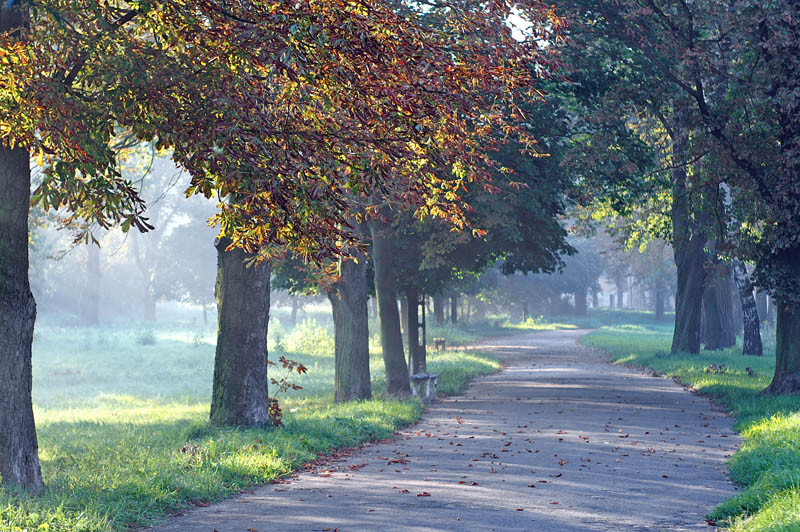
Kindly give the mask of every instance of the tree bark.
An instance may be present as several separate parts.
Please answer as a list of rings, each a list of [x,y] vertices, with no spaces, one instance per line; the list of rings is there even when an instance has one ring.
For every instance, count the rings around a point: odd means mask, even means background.
[[[270,424],[267,378],[267,336],[270,299],[270,264],[265,262],[248,266],[244,261],[252,257],[239,248],[226,251],[231,242],[228,238],[220,238],[216,243],[218,258],[218,274],[216,288],[216,295],[218,310],[218,329],[210,419],[213,424],[236,426],[264,426]]]
[[[703,295],[703,308],[705,312],[705,332],[704,337],[705,343],[704,350],[716,350],[725,349],[735,346],[735,327],[733,321],[733,312],[732,293],[730,285],[730,272],[727,266],[714,259],[712,263],[716,271],[708,280]],[[715,248],[713,242],[711,247]]]
[[[0,479],[4,485],[36,490],[43,487],[38,452],[38,445],[32,406],[32,345],[36,307],[29,283],[28,230],[28,216],[30,196],[30,170],[29,153],[23,148],[10,149],[0,145]],[[19,25],[19,19],[13,24],[16,8],[0,10],[0,32]]]
[[[599,307],[599,291],[593,288],[592,293],[592,307],[596,309],[597,308]]]
[[[445,301],[443,295],[433,295],[434,319],[437,326],[443,326],[445,321],[444,316],[444,311]]]
[[[756,302],[757,312],[759,320],[759,324],[765,322],[767,318],[767,303],[768,297],[766,292],[760,290],[756,292]]]
[[[701,327],[702,299],[705,277],[704,264],[706,257],[704,250],[706,239],[705,233],[699,226],[692,227],[687,184],[687,172],[684,164],[688,140],[688,131],[682,121],[682,112],[677,110],[672,141],[673,161],[675,167],[672,171],[673,193],[672,217],[674,257],[677,268],[677,280],[675,322],[671,352],[699,353]]]
[[[665,295],[663,289],[659,288],[660,289],[655,290],[655,312],[656,320],[660,321],[664,320],[665,314]]]
[[[328,291],[328,297],[331,303],[333,313],[335,344],[335,401],[340,402],[358,399],[369,399],[371,395],[371,383],[369,363],[369,341],[367,300],[366,258],[362,253],[355,257],[358,261],[339,259],[339,278]]]
[[[576,315],[581,316],[587,316],[587,291],[585,287],[575,292],[574,296],[575,302],[575,309]]]
[[[387,393],[394,395],[410,395],[409,369],[405,360],[397,303],[397,292],[392,243],[385,234],[385,225],[377,220],[369,220],[368,225],[372,240],[372,256],[374,268],[374,282],[378,304],[378,310],[381,334],[381,341],[386,379]]]
[[[454,293],[450,298],[450,319],[453,326],[457,325],[458,321],[458,296]]]
[[[765,392],[775,394],[800,394],[800,302],[779,296],[776,306],[776,365],[773,380]],[[777,266],[776,270],[788,278],[787,282],[800,283],[800,246],[782,250],[773,256]]]
[[[407,321],[409,325],[408,332],[409,357],[411,361],[412,374],[417,374],[426,372],[426,355],[424,345],[420,345],[419,326],[419,293],[416,287],[408,287],[405,292],[408,304],[407,307],[408,312]]]
[[[753,293],[751,284],[744,265],[741,261],[735,260],[733,264],[734,276],[738,291],[740,301],[743,325],[743,354],[759,356],[763,355],[763,349],[762,340],[760,334],[760,326],[756,303]]]
[[[99,324],[99,307],[100,285],[102,274],[100,264],[99,248],[93,244],[87,245],[87,272],[86,287],[84,295],[83,321],[86,325],[93,326]]]

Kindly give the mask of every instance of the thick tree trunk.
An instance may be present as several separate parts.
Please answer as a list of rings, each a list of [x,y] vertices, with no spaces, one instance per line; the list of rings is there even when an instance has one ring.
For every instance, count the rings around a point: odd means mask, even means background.
[[[335,401],[340,402],[358,399],[369,399],[371,395],[371,384],[369,364],[369,338],[367,308],[366,258],[362,255],[357,257],[358,261],[340,259],[340,279],[327,291],[333,313],[335,344]]]
[[[100,266],[100,255],[99,248],[93,244],[87,245],[87,272],[86,287],[84,295],[83,321],[87,325],[94,326],[99,323],[99,307],[100,285],[102,274]]]
[[[385,229],[384,224],[377,220],[370,220],[368,224],[372,239],[372,256],[374,268],[374,282],[378,304],[378,310],[381,334],[381,341],[386,378],[387,393],[394,395],[407,395],[411,393],[410,387],[409,370],[405,360],[397,303],[396,275],[393,262],[392,243],[384,233]]]
[[[433,295],[434,319],[437,326],[443,326],[445,321],[444,316],[444,312],[445,300],[442,295]]]
[[[759,356],[763,355],[763,347],[760,332],[760,326],[756,303],[753,293],[751,284],[744,265],[741,261],[736,260],[733,262],[734,276],[739,295],[743,325],[743,354]]]
[[[38,452],[38,446],[32,407],[32,374],[31,353],[36,307],[29,285],[28,230],[28,216],[30,192],[30,177],[29,154],[25,149],[9,149],[0,145],[0,478],[3,484],[35,490],[43,487]],[[0,31],[13,27],[8,21],[16,10],[0,10]]]
[[[232,242],[225,237],[216,242],[218,257],[218,274],[216,288],[216,295],[218,310],[218,329],[210,420],[217,425],[246,426],[264,426],[270,424],[267,382],[267,336],[270,299],[270,264],[266,262],[249,266],[244,261],[251,257],[241,249],[225,250]]]
[[[454,294],[450,296],[450,318],[452,325],[457,325],[458,321],[458,295]]]
[[[774,377],[766,392],[776,394],[800,394],[800,302],[779,297],[776,307],[776,365]],[[776,270],[785,278],[785,284],[792,283],[800,283],[800,246],[783,250],[775,255]]]
[[[705,312],[705,333],[704,337],[705,345],[705,350],[716,350],[725,349],[735,346],[735,326],[733,320],[733,311],[732,293],[730,285],[730,272],[727,266],[720,264],[719,260],[714,260],[716,273],[708,280],[703,296],[703,308]],[[715,248],[713,242],[711,247]]]
[[[583,289],[576,291],[574,295],[575,303],[575,309],[576,315],[581,316],[587,316],[587,292],[585,288]]]
[[[419,333],[419,325],[420,320],[419,311],[419,293],[416,287],[408,287],[405,292],[408,304],[407,309],[408,313],[407,318],[407,323],[409,324],[408,335],[408,339],[409,357],[411,361],[412,374],[417,374],[426,372],[426,359],[425,346],[421,345]]]
[[[674,257],[677,268],[677,280],[675,322],[671,352],[699,353],[700,343],[702,304],[705,276],[704,265],[706,258],[704,250],[706,239],[705,232],[699,227],[692,228],[687,183],[687,172],[684,164],[688,140],[688,130],[684,127],[680,109],[676,113],[673,137],[673,157],[676,167],[672,170],[673,194],[672,217]]]

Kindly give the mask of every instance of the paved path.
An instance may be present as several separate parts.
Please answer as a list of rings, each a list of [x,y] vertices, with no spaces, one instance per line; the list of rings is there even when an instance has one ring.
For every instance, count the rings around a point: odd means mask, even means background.
[[[194,509],[153,529],[158,532],[333,531],[449,531],[453,530],[566,532],[571,531],[671,531],[712,530],[703,515],[735,491],[724,475],[724,461],[738,444],[729,419],[706,401],[670,381],[607,364],[605,355],[585,348],[576,342],[585,331],[550,331],[499,339],[486,346],[502,358],[506,367],[501,373],[476,380],[463,397],[446,398],[425,412],[422,422],[405,430],[393,442],[370,445],[337,462],[301,474],[284,484],[269,485],[220,504]]]

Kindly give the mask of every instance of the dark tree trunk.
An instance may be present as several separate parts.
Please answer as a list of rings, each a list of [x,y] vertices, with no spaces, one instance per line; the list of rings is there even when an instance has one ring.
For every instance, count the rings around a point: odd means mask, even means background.
[[[408,335],[408,339],[409,357],[411,361],[412,374],[417,374],[426,372],[426,357],[425,346],[421,345],[419,333],[419,325],[420,321],[419,310],[419,293],[416,287],[408,287],[405,292],[408,304],[407,309],[408,313],[407,318],[407,323],[409,324]]]
[[[93,244],[87,245],[87,276],[86,289],[84,295],[83,321],[87,325],[94,326],[99,323],[99,307],[100,285],[102,274],[100,266],[100,257],[99,248]]]
[[[437,295],[433,297],[434,315],[434,319],[437,326],[443,326],[445,321],[444,316],[444,311],[445,301],[443,295]]]
[[[237,426],[264,426],[270,424],[267,382],[267,336],[270,299],[270,264],[265,262],[248,266],[244,261],[251,257],[239,248],[226,251],[231,242],[227,237],[217,240],[218,270],[216,293],[218,312],[218,329],[210,419],[213,424]]]
[[[700,343],[702,304],[705,276],[704,264],[706,259],[704,248],[706,241],[705,232],[700,228],[691,226],[690,206],[687,185],[687,170],[682,164],[685,160],[688,138],[688,131],[683,124],[680,110],[675,119],[672,148],[676,167],[672,170],[673,194],[672,217],[674,257],[677,268],[677,280],[675,322],[671,352],[699,353]]]
[[[585,288],[583,288],[575,292],[574,296],[575,302],[575,309],[576,315],[581,316],[587,316],[587,292]]]
[[[733,310],[732,293],[730,289],[730,272],[727,266],[720,264],[718,260],[714,260],[715,272],[708,280],[703,296],[703,308],[705,312],[705,350],[716,350],[729,348],[735,346],[735,328],[733,320]],[[716,247],[712,244],[712,248]]]
[[[28,230],[28,216],[30,193],[30,177],[29,154],[25,149],[9,149],[0,145],[0,477],[4,485],[34,490],[43,487],[38,452],[38,446],[32,407],[32,372],[31,353],[36,307],[29,285]],[[11,20],[17,12],[15,8],[0,10],[0,31],[15,27]]]
[[[465,321],[470,322],[471,322],[472,318],[472,304],[470,296],[466,296],[468,297],[465,297],[466,303],[465,301],[466,306],[465,317]]]
[[[530,316],[529,311],[529,304],[527,300],[526,299],[523,303],[522,316],[522,322],[527,321]]]
[[[599,306],[599,291],[593,288],[592,293],[592,307],[594,308],[598,308]]]
[[[776,307],[776,365],[774,377],[766,392],[776,394],[800,394],[800,303],[796,300],[791,300],[784,298],[779,298]],[[785,277],[787,282],[800,283],[800,247],[796,247],[782,250],[775,255],[776,270]]]
[[[734,276],[739,295],[743,325],[743,354],[759,356],[763,355],[763,347],[760,332],[760,326],[756,303],[753,293],[751,284],[744,265],[741,261],[736,260],[733,264]]]
[[[458,321],[458,296],[454,293],[450,298],[450,318],[452,325],[457,325]]]
[[[381,336],[381,341],[386,377],[387,393],[394,395],[410,395],[409,369],[405,360],[397,301],[396,277],[393,261],[393,244],[384,233],[385,229],[384,224],[377,220],[371,220],[368,224],[372,239],[372,256],[374,268],[374,282],[378,304],[378,308]]]
[[[615,306],[615,296],[614,294],[610,294],[609,297],[609,308],[613,309]]]
[[[660,321],[664,320],[665,314],[665,295],[663,289],[659,288],[660,289],[655,290],[655,312],[656,320]]]
[[[362,255],[357,257],[358,261],[340,259],[340,279],[327,290],[333,313],[335,344],[335,401],[340,402],[358,399],[369,399],[371,395],[371,384],[369,364],[369,338],[367,308],[366,258]]]

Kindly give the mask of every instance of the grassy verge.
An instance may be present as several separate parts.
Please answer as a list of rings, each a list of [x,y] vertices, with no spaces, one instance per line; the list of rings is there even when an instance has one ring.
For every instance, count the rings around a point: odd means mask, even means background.
[[[651,369],[659,373],[677,378],[700,393],[711,396],[736,416],[736,430],[741,432],[744,444],[729,462],[730,478],[742,487],[740,493],[718,506],[711,514],[711,518],[737,532],[784,532],[800,530],[800,397],[781,396],[777,397],[763,396],[759,393],[768,385],[774,370],[774,341],[768,339],[765,357],[744,357],[739,348],[715,352],[704,352],[699,355],[669,355],[671,343],[671,324],[658,324],[652,317],[642,316],[628,323],[602,325],[603,315],[595,315],[600,328],[584,338],[583,343],[610,351],[617,362]],[[721,372],[714,372],[721,366],[725,366]]]
[[[48,488],[36,497],[0,489],[0,532],[108,532],[151,523],[193,503],[219,500],[253,484],[270,481],[332,449],[391,436],[394,431],[417,420],[421,413],[420,403],[381,397],[383,382],[382,362],[376,350],[371,360],[376,399],[340,405],[332,404],[333,358],[327,347],[332,345],[327,324],[310,323],[271,343],[271,354],[281,352],[310,366],[309,373],[294,380],[305,388],[282,398],[284,427],[267,429],[226,429],[210,426],[207,421],[213,363],[213,329],[178,324],[141,327],[83,329],[45,324],[37,328],[34,352],[34,398],[43,473]],[[429,370],[440,373],[440,393],[461,391],[472,377],[499,370],[499,362],[491,357],[474,351],[448,351],[429,355]]]

